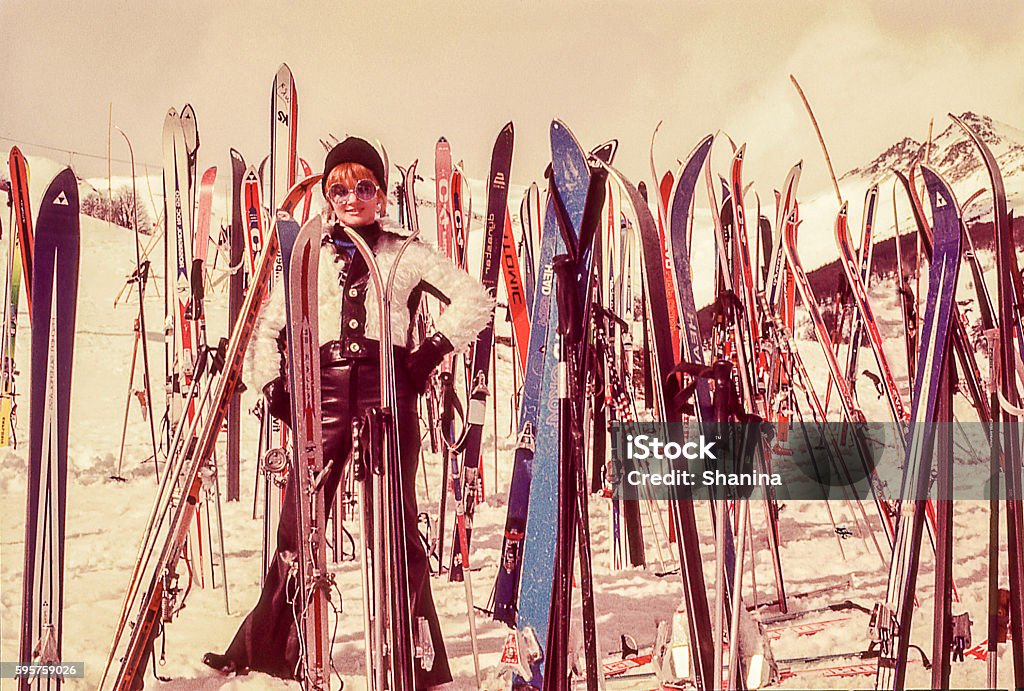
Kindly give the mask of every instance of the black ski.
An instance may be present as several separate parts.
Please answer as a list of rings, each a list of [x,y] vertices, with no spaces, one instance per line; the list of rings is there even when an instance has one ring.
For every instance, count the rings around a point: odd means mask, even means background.
[[[19,660],[23,663],[56,664],[61,661],[64,552],[68,437],[79,267],[79,199],[76,175],[66,167],[54,178],[43,197],[36,226],[33,263],[33,322],[31,347],[30,437],[21,643]],[[36,683],[26,676],[18,680],[19,691],[59,688],[62,681],[56,677],[42,677]]]

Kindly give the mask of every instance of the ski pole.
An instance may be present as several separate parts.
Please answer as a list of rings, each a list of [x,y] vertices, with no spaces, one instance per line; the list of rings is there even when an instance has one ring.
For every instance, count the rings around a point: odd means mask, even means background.
[[[119,481],[125,481],[121,474],[129,413],[132,396],[136,363],[139,341],[139,327],[138,320],[135,320],[134,327],[134,334],[131,363],[129,374],[128,390],[126,400],[117,468],[111,479]]]

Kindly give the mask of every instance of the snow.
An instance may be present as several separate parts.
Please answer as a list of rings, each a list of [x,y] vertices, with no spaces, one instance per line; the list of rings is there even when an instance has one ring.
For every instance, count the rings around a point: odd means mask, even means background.
[[[97,688],[143,527],[157,489],[149,454],[148,428],[134,399],[130,406],[121,482],[114,482],[133,344],[134,295],[111,308],[135,262],[132,234],[83,215],[81,271],[70,433],[64,626],[64,660],[85,662],[86,679],[69,681],[65,689]],[[226,613],[223,588],[193,589],[181,614],[169,625],[158,673],[172,679],[163,689],[284,689],[298,686],[258,674],[225,679],[200,663],[204,651],[222,651],[258,595],[262,521],[252,519],[257,421],[247,414],[243,420],[241,502],[222,504],[230,603]],[[868,607],[884,596],[887,572],[868,542],[857,537],[845,540],[843,560],[821,503],[788,501],[781,516],[782,569],[793,609],[811,608],[848,597]],[[609,565],[610,523],[608,502],[594,496],[590,503],[600,649],[611,659],[621,633],[633,635],[643,649],[653,644],[657,621],[671,619],[682,593],[676,577],[655,575],[672,568],[674,547],[644,519],[649,567],[614,571]],[[500,553],[507,489],[515,440],[511,423],[513,398],[510,350],[498,345],[498,380],[493,388],[498,423],[485,425],[483,447],[487,502],[477,508],[472,554],[475,604],[486,607]],[[0,501],[10,509],[0,515],[0,627],[0,660],[16,660],[20,619],[27,439],[27,395],[22,395],[18,449],[0,449]],[[956,501],[955,575],[961,599],[953,609],[972,613],[975,644],[985,637],[988,505],[984,501]],[[365,688],[359,568],[351,561],[333,567],[342,611],[332,657],[347,690]],[[432,585],[458,690],[475,688],[463,586],[434,577]],[[857,614],[810,637],[784,636],[773,645],[776,659],[866,648],[866,615]],[[808,269],[835,257],[830,218],[837,208],[833,197],[803,200],[800,250]],[[161,415],[163,366],[162,329],[162,252],[156,251],[146,317],[157,415]],[[894,286],[881,280],[871,288],[872,303],[883,322],[887,352],[906,396],[907,387]],[[775,589],[762,504],[752,506],[757,593],[745,581],[747,605],[775,597]],[[475,616],[486,689],[507,688],[497,663],[507,629],[479,614]],[[913,641],[929,651],[933,591],[931,550],[923,549]],[[436,512],[441,478],[440,458],[428,454],[424,459],[426,481],[418,484],[421,509]],[[780,688],[872,687],[873,677],[834,678],[800,675],[781,683]],[[208,329],[212,340],[226,331],[226,284],[208,294]],[[828,373],[816,342],[798,342],[814,382],[824,382]],[[984,685],[985,663],[971,660],[954,666],[954,679],[961,685]],[[32,197],[37,200],[59,164],[32,157]],[[20,312],[19,390],[29,391],[27,313]],[[713,546],[707,510],[698,506],[705,573],[713,581]],[[693,268],[713,266],[709,232],[694,241]],[[888,420],[887,407],[863,387],[860,396],[870,420]],[[695,271],[698,305],[709,298],[711,273]],[[1007,181],[1015,209],[1024,201],[1024,175]],[[419,210],[425,238],[435,238],[432,206]],[[849,507],[833,501],[837,525],[854,525]],[[955,185],[962,199],[982,182],[977,173]],[[926,686],[928,672],[912,665],[907,685]],[[486,202],[481,182],[473,182],[475,214],[482,214]],[[970,406],[958,395],[955,413],[963,421],[976,420]],[[866,189],[866,181],[844,181],[844,192],[854,199]],[[694,226],[702,232],[710,228],[707,209],[699,206]],[[1005,645],[1000,658],[1001,681],[1008,684],[1010,661]],[[226,208],[223,167],[214,210]],[[481,232],[472,233],[471,261],[478,262]],[[429,179],[418,187],[424,200],[432,201],[434,184]],[[983,472],[988,449],[976,449],[974,461]],[[516,213],[523,188],[512,188],[510,208]],[[150,181],[157,204],[161,204],[158,173]],[[860,357],[864,368],[875,369],[866,347]],[[823,588],[833,590],[803,599],[795,594]],[[656,683],[649,677],[628,688],[649,689]],[[255,404],[255,392],[244,394],[243,411]],[[859,204],[852,204],[851,226],[859,222]],[[983,258],[994,291],[991,256]],[[107,180],[90,180],[88,184],[105,191]]]

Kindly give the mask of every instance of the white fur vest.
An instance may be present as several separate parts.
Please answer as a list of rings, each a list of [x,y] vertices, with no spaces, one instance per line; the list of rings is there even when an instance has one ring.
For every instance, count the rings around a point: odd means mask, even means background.
[[[408,304],[411,293],[423,282],[444,295],[450,302],[434,323],[435,331],[445,336],[458,352],[465,349],[488,323],[493,312],[494,300],[480,283],[430,246],[415,240],[401,256],[395,276],[391,316],[392,341],[397,345],[407,345],[410,321]],[[276,339],[286,322],[283,284],[278,280],[260,314],[246,358],[244,373],[246,386],[259,389],[279,374],[280,356]],[[342,295],[339,256],[331,243],[325,243],[320,249],[318,285],[318,319],[320,345],[340,337]],[[386,216],[378,221],[383,231],[374,249],[377,264],[386,280],[402,243],[402,237],[409,234]],[[380,332],[376,291],[371,281],[366,292],[365,337],[377,340]],[[320,223],[326,235],[334,224],[333,215],[326,213],[308,222]]]

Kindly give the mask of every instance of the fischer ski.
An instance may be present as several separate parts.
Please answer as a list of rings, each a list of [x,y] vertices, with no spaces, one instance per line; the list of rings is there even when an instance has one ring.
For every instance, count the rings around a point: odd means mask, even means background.
[[[36,318],[32,329],[29,460],[20,660],[24,663],[51,665],[62,662],[65,523],[70,406],[79,274],[79,199],[77,178],[70,168],[66,168],[54,178],[42,198],[36,229],[33,263],[35,284],[32,296]],[[62,681],[59,677],[21,677],[18,681],[18,691],[43,688],[59,689]]]

